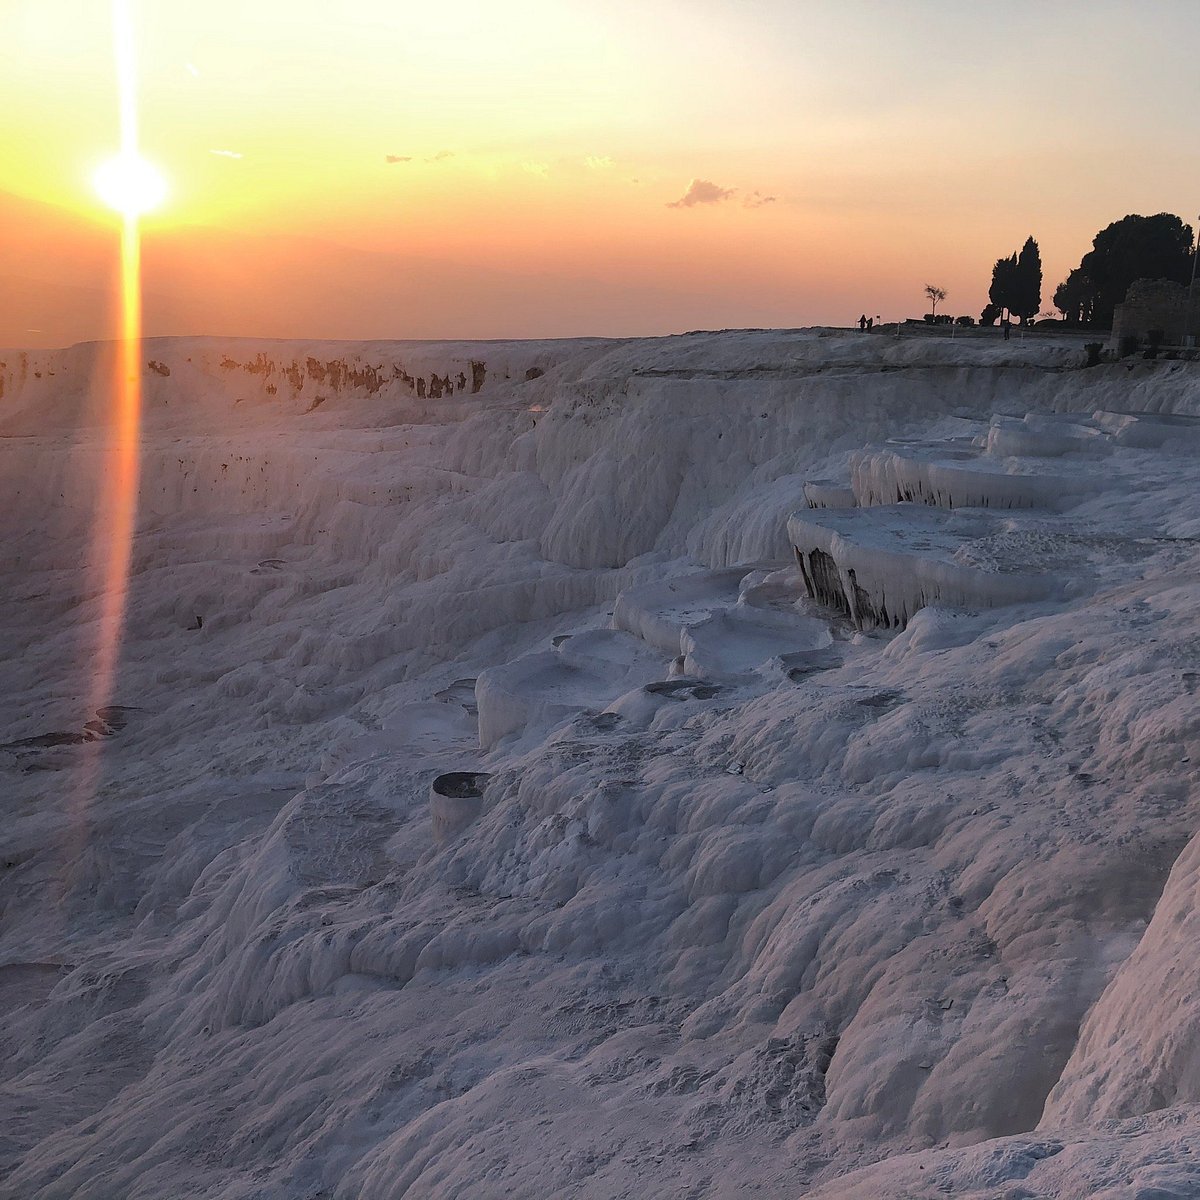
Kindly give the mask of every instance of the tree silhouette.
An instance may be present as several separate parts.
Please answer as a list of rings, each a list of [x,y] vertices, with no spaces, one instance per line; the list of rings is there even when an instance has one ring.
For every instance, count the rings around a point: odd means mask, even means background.
[[[989,299],[991,306],[1003,312],[1005,310],[1011,310],[1011,306],[1018,269],[1018,257],[1015,253],[1009,257],[998,259],[994,265],[991,284],[989,290]]]
[[[1019,253],[997,260],[993,268],[992,281],[989,291],[990,306],[1000,310],[1006,310],[1020,318],[1023,323],[1037,315],[1041,305],[1042,270],[1038,242],[1030,235]]]
[[[1080,268],[1074,268],[1063,282],[1059,284],[1054,293],[1054,305],[1062,314],[1067,323],[1075,325],[1088,325],[1092,322],[1094,303],[1094,286]]]
[[[1174,214],[1161,213],[1148,217],[1132,213],[1102,230],[1093,238],[1093,247],[1055,292],[1055,303],[1071,320],[1073,315],[1087,324],[1102,328],[1111,327],[1114,307],[1122,302],[1130,285],[1138,279],[1165,279],[1185,284],[1190,280],[1192,243],[1192,229]]]
[[[1031,235],[1026,241],[1017,259],[1016,270],[1012,280],[1013,292],[1008,308],[1021,319],[1022,325],[1037,316],[1041,306],[1042,269],[1038,244]]]
[[[945,300],[948,294],[945,289],[931,284],[926,284],[924,290],[925,294],[931,302],[931,312],[935,317],[937,304]]]

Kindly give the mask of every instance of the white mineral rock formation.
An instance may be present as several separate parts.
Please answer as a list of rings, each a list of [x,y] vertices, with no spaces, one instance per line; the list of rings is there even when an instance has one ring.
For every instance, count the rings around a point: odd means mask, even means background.
[[[14,1200],[414,1200],[418,1197],[1017,1197],[1163,1200],[1200,1195],[1200,968],[1197,964],[1200,688],[1200,365],[1167,361],[1085,369],[1071,339],[963,340],[758,331],[630,341],[458,344],[160,339],[147,343],[140,495],[119,671],[110,695],[93,687],[107,535],[97,497],[107,472],[110,346],[0,353],[0,755],[5,807],[0,849],[0,1196]]]

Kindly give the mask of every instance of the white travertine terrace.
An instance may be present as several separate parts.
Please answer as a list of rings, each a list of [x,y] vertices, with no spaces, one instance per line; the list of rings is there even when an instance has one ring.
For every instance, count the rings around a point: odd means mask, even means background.
[[[0,758],[6,810],[0,845],[0,1195],[27,1200],[246,1200],[640,1196],[1163,1200],[1200,1195],[1200,984],[1193,927],[1200,853],[1200,477],[1196,364],[1165,361],[1090,368],[1072,339],[944,340],[818,331],[739,331],[644,340],[517,343],[281,343],[226,338],[148,342],[140,507],[118,683],[98,712],[88,674],[102,595],[92,567],[108,349],[0,353]]]

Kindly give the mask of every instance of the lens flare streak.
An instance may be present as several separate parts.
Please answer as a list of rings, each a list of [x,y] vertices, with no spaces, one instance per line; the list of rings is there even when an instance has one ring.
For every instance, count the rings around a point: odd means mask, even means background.
[[[89,561],[96,575],[100,599],[93,654],[90,664],[87,705],[89,718],[114,700],[129,587],[133,537],[136,523],[140,466],[142,300],[141,296],[139,206],[122,205],[120,234],[119,297],[120,318],[112,376],[102,384],[105,402],[103,459]],[[118,90],[121,158],[132,162],[138,158],[138,136],[134,39],[129,0],[113,0],[113,38]],[[74,859],[88,838],[86,812],[99,786],[102,741],[88,742],[72,824],[75,844],[69,852],[69,861]]]
[[[101,508],[105,517],[97,531],[99,559],[104,565],[104,595],[96,669],[96,689],[104,703],[111,694],[115,679],[127,593],[138,494],[141,405],[140,350],[142,327],[139,212],[132,205],[122,212],[120,255],[120,322],[110,430],[109,463],[104,477],[105,497]],[[131,161],[138,158],[138,128],[134,42],[130,0],[113,0],[113,33],[119,108],[120,156]]]
[[[97,690],[109,697],[114,683],[124,615],[137,505],[141,406],[140,347],[142,331],[139,212],[133,205],[122,212],[120,260],[120,325],[110,431],[109,466],[103,482],[107,493],[101,508],[107,518],[97,530],[97,541],[104,540],[99,561],[104,562],[104,595],[97,666]],[[138,128],[134,42],[130,0],[113,0],[113,32],[119,107],[120,157],[130,160],[138,159]]]

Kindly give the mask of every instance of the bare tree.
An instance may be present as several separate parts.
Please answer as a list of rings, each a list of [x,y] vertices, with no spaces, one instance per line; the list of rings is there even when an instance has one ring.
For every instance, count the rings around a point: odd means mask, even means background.
[[[936,308],[938,304],[946,299],[948,293],[945,289],[931,284],[927,284],[924,289],[925,295],[929,298],[931,305],[932,315],[936,315]]]

